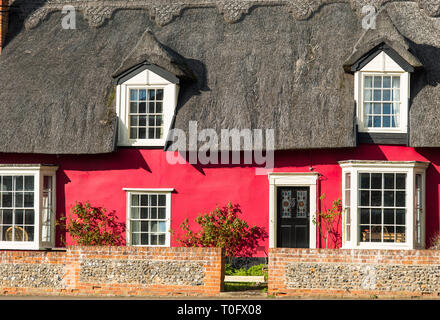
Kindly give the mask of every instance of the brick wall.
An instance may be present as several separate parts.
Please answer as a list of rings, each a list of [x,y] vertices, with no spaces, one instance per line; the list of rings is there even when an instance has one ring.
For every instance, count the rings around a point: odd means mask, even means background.
[[[346,296],[369,297],[374,295],[383,297],[410,296],[440,296],[440,252],[432,250],[349,250],[305,249],[269,249],[269,266],[268,293],[278,296],[331,296],[342,297]]]
[[[141,296],[155,295],[184,296],[218,296],[222,288],[224,273],[224,259],[221,249],[215,248],[147,248],[125,247],[69,247],[65,250],[55,251],[0,251],[0,295],[66,295]]]

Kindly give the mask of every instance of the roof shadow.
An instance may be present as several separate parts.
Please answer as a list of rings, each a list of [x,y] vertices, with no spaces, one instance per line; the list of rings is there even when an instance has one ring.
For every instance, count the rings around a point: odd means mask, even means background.
[[[412,76],[411,81],[411,101],[427,86],[437,86],[440,82],[440,65],[438,62],[438,58],[440,55],[440,48],[425,44],[418,44],[408,39],[407,40],[410,47],[410,51],[414,53],[420,60],[424,67],[420,70],[416,71]]]
[[[9,23],[5,41],[5,48],[9,42],[13,40],[21,31],[24,27],[25,21],[35,12],[46,4],[49,0],[42,0],[34,1],[30,2],[29,0],[15,0],[13,4],[10,5],[9,12]]]

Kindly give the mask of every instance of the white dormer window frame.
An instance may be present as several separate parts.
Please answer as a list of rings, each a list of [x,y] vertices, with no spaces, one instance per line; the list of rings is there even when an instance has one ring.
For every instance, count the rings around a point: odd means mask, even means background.
[[[408,133],[408,111],[410,87],[410,73],[406,71],[386,53],[382,51],[373,59],[361,69],[354,74],[355,86],[355,95],[358,131],[364,133]]]
[[[133,147],[164,147],[174,117],[179,91],[179,87],[177,78],[160,68],[153,66],[140,69],[141,71],[131,73],[123,78],[116,88],[116,108],[119,121],[118,126],[118,146]],[[161,98],[157,99],[160,94]]]

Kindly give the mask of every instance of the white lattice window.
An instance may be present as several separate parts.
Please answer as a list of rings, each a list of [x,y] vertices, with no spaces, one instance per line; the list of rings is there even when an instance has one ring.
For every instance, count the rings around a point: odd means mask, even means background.
[[[344,161],[340,162],[343,171],[343,194],[344,214],[343,231],[343,248],[363,248],[370,249],[381,248],[412,249],[425,247],[425,234],[424,221],[425,217],[424,206],[425,201],[424,195],[425,171],[429,163],[421,162],[354,161]]]
[[[55,227],[55,172],[58,167],[29,165],[21,167],[17,166],[10,167],[4,166],[0,167],[0,249],[35,249],[50,248],[54,246]]]
[[[177,78],[165,71],[155,66],[145,66],[124,76],[117,81],[119,81],[116,92],[117,110],[117,114],[119,119],[118,130],[118,146],[164,146],[171,126],[176,107],[179,88]]]
[[[166,247],[170,246],[170,230],[171,200],[171,195],[172,189],[123,189],[127,191],[127,244],[133,246],[162,246]]]
[[[357,120],[359,132],[380,133],[407,133],[408,115],[408,102],[410,86],[410,78],[409,73],[404,70],[390,57],[384,52],[383,51],[359,71],[355,73],[355,98],[357,106]]]

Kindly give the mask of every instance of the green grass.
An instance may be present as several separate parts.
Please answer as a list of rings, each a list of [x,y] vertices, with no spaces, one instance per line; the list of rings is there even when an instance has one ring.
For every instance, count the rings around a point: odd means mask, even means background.
[[[264,276],[266,280],[267,278],[267,271],[262,270],[267,267],[265,264],[256,265],[249,268],[250,269],[239,268],[241,269],[236,269],[232,268],[230,264],[226,264],[225,267],[225,275],[236,276]]]
[[[260,290],[263,292],[267,292],[267,286],[263,284],[250,283],[240,282],[225,282],[224,287],[224,291],[229,292],[243,291],[254,290]]]

